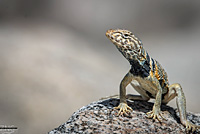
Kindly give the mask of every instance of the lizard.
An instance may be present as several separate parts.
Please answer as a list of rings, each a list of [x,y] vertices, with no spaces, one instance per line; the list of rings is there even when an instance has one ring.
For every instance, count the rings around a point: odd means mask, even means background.
[[[192,131],[199,130],[200,126],[194,124],[187,120],[186,115],[186,99],[183,91],[181,85],[177,83],[169,85],[167,74],[159,62],[151,57],[148,53],[144,48],[141,40],[137,37],[131,32],[127,30],[121,29],[117,29],[115,30],[111,29],[106,31],[106,35],[122,54],[129,62],[131,66],[131,68],[121,81],[120,86],[119,96],[120,102],[118,106],[114,108],[119,110],[118,115],[126,115],[132,111],[132,108],[127,105],[126,99],[132,100],[136,100],[147,101],[151,99],[155,99],[152,111],[146,113],[148,118],[153,118],[153,120],[157,120],[162,123],[162,119],[166,120],[162,115],[160,110],[161,104],[166,104],[170,101],[176,97],[176,101],[181,123],[185,126],[187,131]],[[137,95],[127,94],[126,96],[126,88],[129,84],[141,95]]]

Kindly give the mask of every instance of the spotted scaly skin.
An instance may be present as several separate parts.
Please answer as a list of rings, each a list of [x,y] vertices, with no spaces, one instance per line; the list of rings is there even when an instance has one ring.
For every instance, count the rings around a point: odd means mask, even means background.
[[[157,61],[150,57],[143,47],[142,41],[131,32],[127,30],[118,29],[114,30],[111,29],[106,32],[106,35],[129,62],[131,66],[131,68],[127,74],[124,77],[120,84],[120,103],[118,107],[115,107],[115,109],[119,109],[118,115],[126,114],[132,112],[132,108],[127,105],[126,99],[135,100],[140,100],[147,101],[151,98],[155,98],[155,102],[152,111],[147,113],[148,118],[152,118],[161,122],[161,118],[166,119],[161,115],[161,111],[160,109],[161,103],[167,104],[170,101],[176,97],[176,100],[181,122],[186,128],[187,131],[194,131],[199,129],[200,127],[188,121],[186,117],[186,100],[181,85],[177,83],[169,85],[167,74],[162,67]],[[126,86],[131,83],[132,87],[141,95],[134,95],[130,94],[126,95]]]

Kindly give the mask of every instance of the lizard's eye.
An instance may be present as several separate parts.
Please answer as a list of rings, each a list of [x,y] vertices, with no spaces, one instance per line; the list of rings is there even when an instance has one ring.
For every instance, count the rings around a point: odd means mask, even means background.
[[[126,38],[130,35],[126,33],[122,35],[124,35],[124,38]]]

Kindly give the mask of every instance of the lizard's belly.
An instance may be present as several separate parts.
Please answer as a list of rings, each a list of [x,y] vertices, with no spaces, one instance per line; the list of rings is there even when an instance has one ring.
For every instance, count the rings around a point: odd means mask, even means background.
[[[143,90],[143,94],[144,92],[146,97],[147,96],[151,98],[155,98],[158,91],[159,89],[155,86],[157,85],[150,80],[146,79],[145,79],[141,77],[134,77],[134,80],[131,82],[135,87],[138,86],[140,87],[139,90]]]

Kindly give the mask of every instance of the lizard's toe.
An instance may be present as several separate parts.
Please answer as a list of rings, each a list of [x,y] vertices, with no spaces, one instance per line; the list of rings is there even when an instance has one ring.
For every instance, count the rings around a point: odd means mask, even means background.
[[[198,126],[194,124],[193,124],[190,122],[186,120],[185,124],[186,130],[187,132],[192,131],[193,132],[199,129],[197,128],[200,128],[200,126]]]
[[[117,116],[121,115],[125,114],[124,115],[128,116],[128,112],[129,114],[132,110],[131,106],[130,108],[126,103],[120,103],[119,106],[114,108],[115,109],[119,109],[119,111],[117,115]]]
[[[146,113],[148,118],[153,118],[153,116],[154,116],[152,111]]]
[[[153,118],[153,120],[159,120],[157,121],[162,122],[162,119],[166,120],[162,115],[160,111],[157,112],[151,111],[147,113],[146,113],[148,118]],[[161,118],[160,119],[160,117],[161,117]]]

